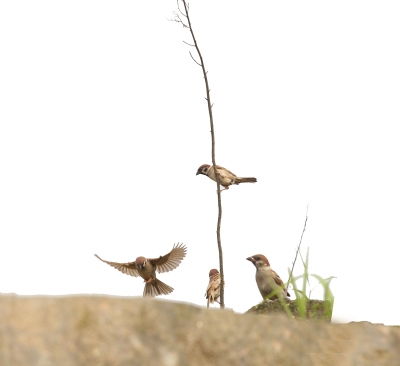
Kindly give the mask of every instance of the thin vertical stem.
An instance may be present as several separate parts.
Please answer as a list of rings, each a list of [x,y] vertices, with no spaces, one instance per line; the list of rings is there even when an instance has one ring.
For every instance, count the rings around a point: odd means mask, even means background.
[[[206,87],[207,103],[209,114],[210,126],[211,130],[212,148],[212,162],[217,181],[218,207],[217,235],[217,239],[219,255],[219,261],[221,282],[220,289],[220,307],[223,308],[225,307],[224,298],[224,283],[223,256],[220,231],[221,225],[222,214],[221,193],[220,188],[219,175],[217,174],[215,158],[215,139],[213,117],[212,110],[212,106],[210,98],[210,90],[207,75],[205,68],[203,59],[196,40],[189,17],[188,8],[185,0],[182,0],[184,7],[187,20],[191,35],[200,60],[200,65],[202,69]]]
[[[287,282],[286,288],[288,288],[290,281],[293,275],[293,273],[294,267],[297,259],[298,253],[299,255],[300,248],[302,241],[304,233],[306,229],[308,217],[308,204],[307,206],[306,216],[305,220],[302,233],[300,239],[300,241],[297,248],[294,261],[293,260],[292,268],[290,272],[288,281]],[[300,255],[301,257],[301,252]]]

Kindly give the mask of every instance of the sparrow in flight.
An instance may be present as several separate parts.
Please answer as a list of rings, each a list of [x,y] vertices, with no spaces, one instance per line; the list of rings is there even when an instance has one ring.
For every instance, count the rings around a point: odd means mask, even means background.
[[[205,296],[207,300],[207,308],[209,308],[209,303],[213,304],[215,300],[218,304],[220,303],[216,300],[219,298],[220,294],[220,275],[218,270],[216,269],[211,269],[209,273],[209,283],[207,287]]]
[[[291,296],[287,291],[283,282],[277,273],[271,269],[270,264],[268,260],[263,254],[257,254],[247,258],[256,268],[256,282],[259,290],[263,299],[274,291],[278,288],[281,288],[280,295],[283,298],[287,298]],[[272,300],[279,298],[279,292],[270,298]]]
[[[219,175],[220,184],[225,188],[220,191],[229,189],[230,185],[250,182],[253,183],[257,182],[257,178],[247,177],[238,177],[234,174],[228,170],[223,167],[216,165],[217,174]],[[202,174],[208,176],[211,180],[217,181],[215,176],[214,167],[207,164],[202,164],[198,169],[196,175]]]
[[[134,262],[121,263],[106,261],[102,259],[96,254],[95,255],[97,258],[125,274],[136,277],[140,276],[144,279],[145,285],[143,297],[154,297],[160,295],[166,295],[172,292],[173,288],[167,285],[158,279],[156,277],[156,271],[159,273],[169,272],[177,268],[185,256],[187,249],[185,245],[177,243],[179,245],[174,245],[171,251],[167,254],[158,258],[146,258],[142,256],[136,258]]]

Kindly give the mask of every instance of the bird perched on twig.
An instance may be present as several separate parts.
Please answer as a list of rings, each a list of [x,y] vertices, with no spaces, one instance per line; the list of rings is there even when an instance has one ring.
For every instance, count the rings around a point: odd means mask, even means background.
[[[216,300],[219,298],[220,294],[220,275],[218,270],[216,269],[211,269],[209,273],[209,283],[207,287],[205,296],[207,300],[207,308],[209,308],[209,303],[213,304],[215,300],[218,304],[220,303]]]
[[[256,281],[257,285],[262,297],[264,298],[269,295],[275,290],[281,287],[280,294],[282,298],[287,298],[291,296],[287,291],[283,282],[277,273],[271,269],[270,264],[268,260],[263,254],[257,254],[247,258],[256,268]],[[272,300],[280,298],[279,297],[278,293],[270,298]]]
[[[234,184],[237,185],[241,183],[245,183],[249,182],[253,183],[257,182],[257,178],[247,177],[238,177],[234,174],[225,168],[220,166],[216,165],[217,174],[219,175],[220,184],[225,188],[220,191],[229,189],[229,186]],[[198,169],[196,175],[202,174],[207,176],[211,179],[217,182],[214,170],[214,167],[207,164],[202,164]]]
[[[186,246],[178,243],[178,245],[174,245],[171,251],[167,254],[158,258],[146,258],[142,256],[136,258],[134,262],[121,263],[105,261],[95,254],[97,258],[115,268],[125,274],[136,277],[141,276],[146,284],[143,293],[143,297],[154,297],[160,295],[166,295],[172,292],[173,288],[167,285],[158,279],[156,277],[156,271],[162,273],[171,271],[178,267],[180,263],[186,255]]]

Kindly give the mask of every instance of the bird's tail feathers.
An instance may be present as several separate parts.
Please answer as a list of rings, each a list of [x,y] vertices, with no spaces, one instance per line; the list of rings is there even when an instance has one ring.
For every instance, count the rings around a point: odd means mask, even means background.
[[[163,282],[157,279],[155,279],[150,282],[145,284],[144,292],[143,293],[143,297],[153,297],[161,295],[166,295],[172,292],[173,292],[174,289]]]
[[[236,178],[236,184],[249,182],[253,183],[257,182],[257,179],[252,177],[240,177]]]

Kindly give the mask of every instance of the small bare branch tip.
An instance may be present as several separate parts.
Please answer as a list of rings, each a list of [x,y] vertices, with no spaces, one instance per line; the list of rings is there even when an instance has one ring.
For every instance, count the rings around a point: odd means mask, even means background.
[[[179,4],[179,0],[177,0],[177,6],[180,13],[187,18],[187,14],[184,14],[180,9]],[[186,8],[185,6],[185,10],[188,14],[189,10],[189,3],[185,4],[187,5],[187,10]],[[183,4],[185,2],[182,0]]]
[[[189,53],[194,62],[200,66],[201,68],[202,65],[194,59],[190,51],[189,52]]]
[[[187,43],[188,42],[183,41],[184,43],[190,46],[196,47],[195,46],[195,45]]]
[[[183,27],[185,28],[189,28],[188,25],[185,24],[182,20],[177,12],[173,12],[173,19],[169,19],[167,20],[172,21],[182,24]]]

